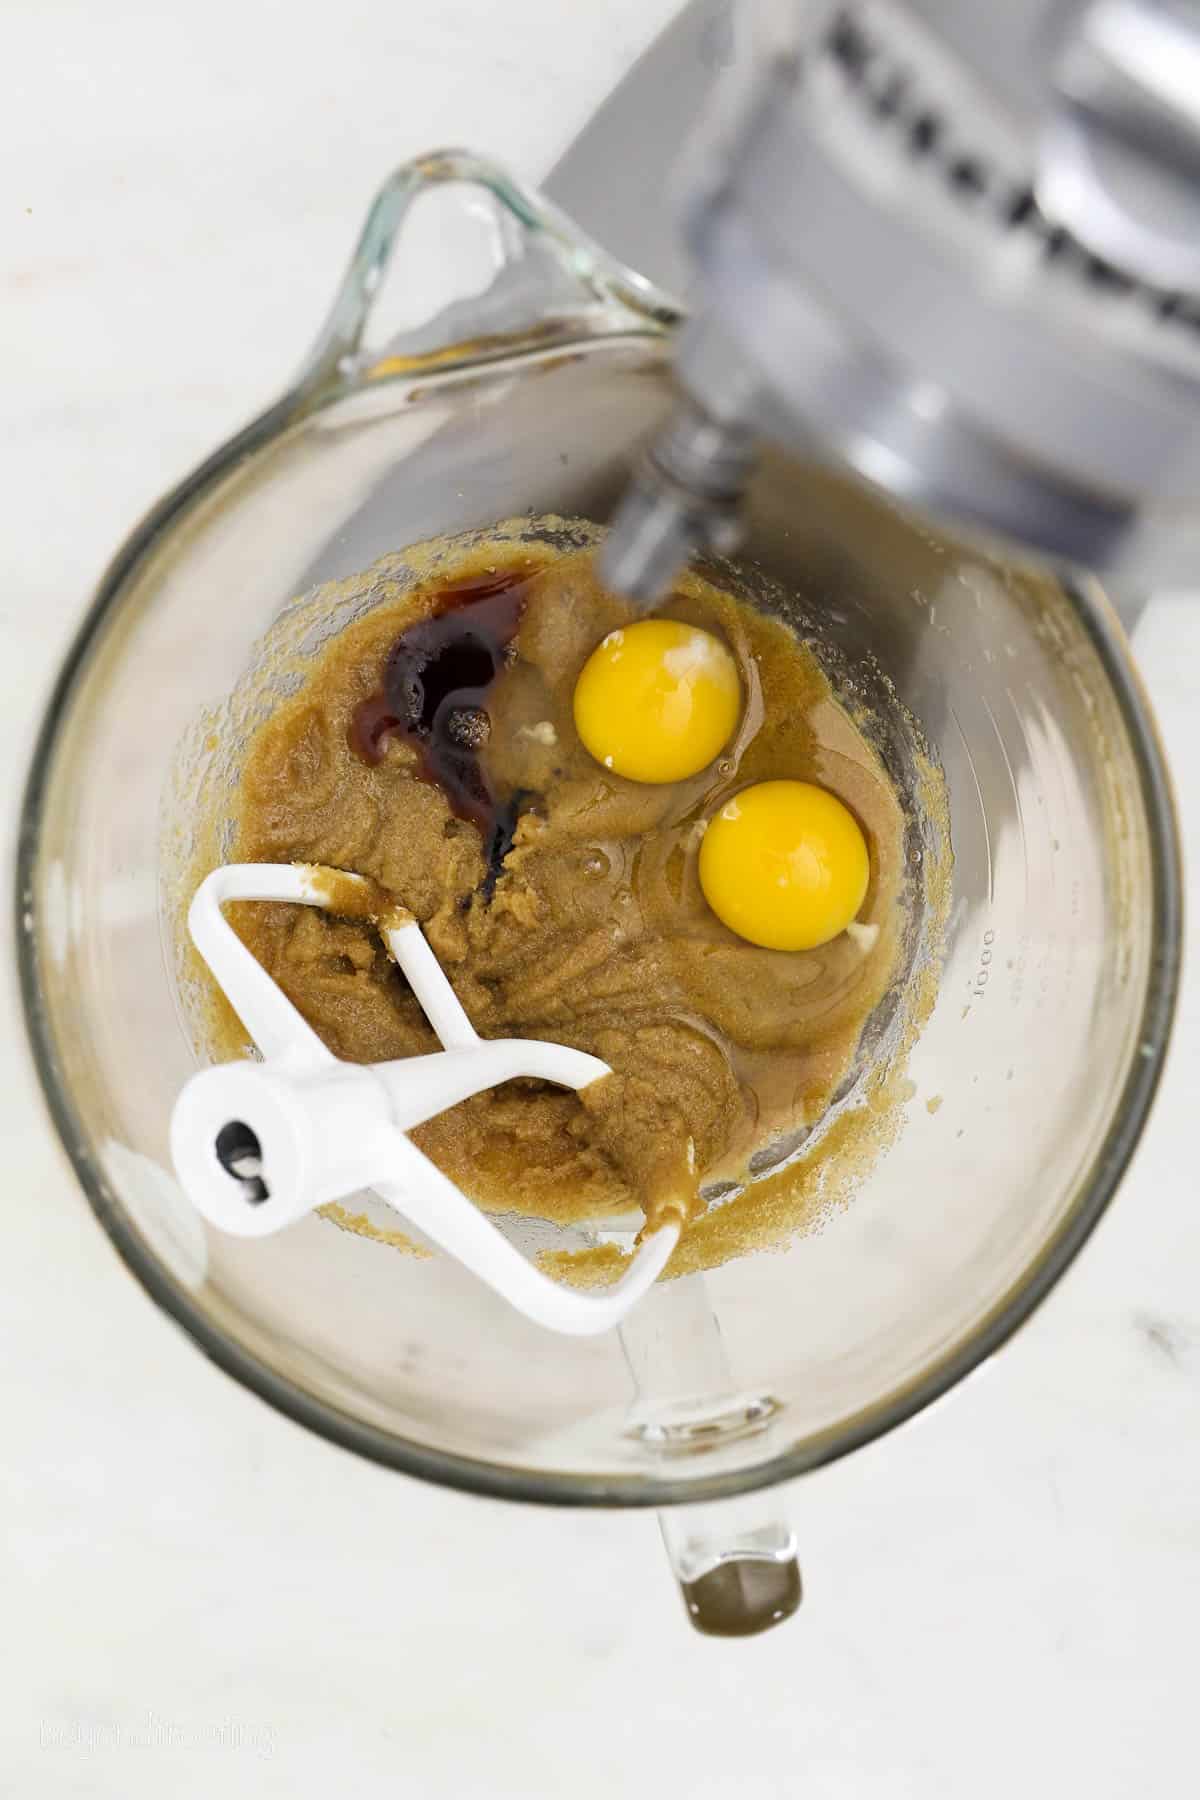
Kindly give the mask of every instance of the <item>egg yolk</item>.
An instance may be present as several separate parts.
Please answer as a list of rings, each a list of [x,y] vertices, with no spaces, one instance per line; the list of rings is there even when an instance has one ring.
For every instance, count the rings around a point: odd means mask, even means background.
[[[610,632],[587,659],[574,690],[574,720],[581,740],[593,757],[612,772],[640,783],[668,783],[692,777],[711,763],[734,735],[741,711],[741,688],[736,662],[727,647],[709,632],[675,621],[655,619],[641,621]]]
[[[726,926],[751,943],[776,950],[795,951],[819,947],[836,937],[853,921],[865,897],[871,870],[863,832],[848,808],[827,790],[799,780],[772,780],[747,788],[727,803],[709,823],[700,848],[699,878],[707,903]]]

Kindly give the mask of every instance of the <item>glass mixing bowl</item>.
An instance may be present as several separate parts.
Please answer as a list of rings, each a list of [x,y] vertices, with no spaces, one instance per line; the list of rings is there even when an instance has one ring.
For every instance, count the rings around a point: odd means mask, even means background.
[[[745,1631],[789,1611],[798,1596],[790,1538],[761,1500],[730,1523],[707,1507],[818,1466],[890,1428],[945,1390],[1006,1339],[1061,1275],[1107,1205],[1141,1130],[1162,1063],[1179,966],[1179,851],[1160,750],[1118,621],[1098,590],[1023,574],[936,537],[825,468],[768,457],[753,490],[742,576],[752,592],[797,594],[832,656],[850,669],[883,671],[931,744],[945,777],[955,867],[939,997],[908,1063],[916,1095],[896,1142],[818,1233],[657,1289],[621,1339],[550,1340],[446,1259],[416,1260],[313,1219],[262,1241],[209,1234],[169,1175],[168,1119],[195,1057],[179,1015],[159,907],[164,784],[180,736],[237,684],[265,627],[296,594],[415,541],[528,512],[606,519],[624,480],[631,447],[658,424],[668,404],[672,304],[485,163],[444,155],[402,168],[379,195],[326,329],[294,388],[155,507],[114,560],[62,671],[38,742],[25,802],[19,857],[19,957],[32,1045],[56,1126],[101,1223],[150,1294],[226,1370],[312,1429],[379,1462],[478,1492],[550,1502],[697,1507],[667,1517],[668,1544],[698,1623]],[[425,189],[485,233],[487,285],[379,352],[363,345],[401,221]],[[750,1558],[779,1577],[757,1588],[741,1579]],[[740,1570],[736,1590],[703,1583]]]

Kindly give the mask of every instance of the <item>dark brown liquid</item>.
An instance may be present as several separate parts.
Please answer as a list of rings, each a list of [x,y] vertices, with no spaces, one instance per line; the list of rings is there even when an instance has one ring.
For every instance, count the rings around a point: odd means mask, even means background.
[[[794,1559],[781,1563],[763,1558],[746,1557],[721,1564],[692,1582],[681,1583],[681,1590],[693,1627],[703,1634],[721,1637],[743,1637],[763,1632],[795,1613],[802,1601],[802,1586],[799,1565]]]
[[[508,571],[448,586],[439,592],[433,614],[413,624],[395,640],[385,659],[380,688],[356,707],[348,734],[352,750],[370,765],[382,761],[388,739],[397,734],[418,748],[420,776],[441,788],[455,815],[478,826],[489,863],[489,890],[511,845],[519,810],[532,796],[522,792],[501,799],[491,792],[477,755],[491,733],[486,701],[493,682],[510,660],[526,599],[529,575],[520,569]]]

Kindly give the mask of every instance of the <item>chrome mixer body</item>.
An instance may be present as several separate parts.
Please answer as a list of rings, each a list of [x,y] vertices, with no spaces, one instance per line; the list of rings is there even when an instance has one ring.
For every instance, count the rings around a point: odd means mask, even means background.
[[[842,464],[916,509],[1050,559],[1094,571],[1125,597],[1194,580],[1200,561],[1200,7],[1145,0],[1011,0],[997,8],[947,0],[812,1],[767,9],[752,57],[732,59],[683,166],[678,212],[692,268],[691,317],[677,347],[678,409],[662,437],[645,452],[609,535],[604,564],[611,585],[651,604],[689,553],[730,546],[758,442],[770,441]]]

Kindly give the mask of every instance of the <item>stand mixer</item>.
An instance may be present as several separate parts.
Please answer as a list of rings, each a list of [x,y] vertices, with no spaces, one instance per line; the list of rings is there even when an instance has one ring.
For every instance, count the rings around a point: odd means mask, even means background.
[[[1178,976],[1181,883],[1174,818],[1152,722],[1107,600],[1084,574],[1057,581],[967,550],[882,503],[876,491],[1114,581],[1126,621],[1149,586],[1192,572],[1196,352],[1185,244],[1166,199],[1186,180],[1187,111],[1162,61],[1130,53],[1181,25],[1165,8],[1009,8],[987,19],[946,7],[811,7],[744,17],[706,2],[689,8],[584,133],[548,185],[595,239],[481,159],[451,152],[405,165],[380,189],[324,331],[290,389],[160,502],[113,560],[62,672],[34,755],[17,862],[19,961],[34,1058],[64,1146],[106,1232],[153,1297],[227,1371],[311,1429],[382,1464],[475,1492],[565,1505],[656,1506],[693,1623],[737,1635],[794,1612],[801,1591],[792,1535],[760,1490],[844,1454],[913,1415],[993,1352],[1050,1290],[1102,1214],[1135,1146],[1162,1067]],[[946,779],[955,894],[936,1003],[907,1066],[923,1104],[827,1229],[651,1290],[616,1333],[546,1344],[541,1330],[447,1258],[400,1257],[307,1215],[270,1243],[207,1230],[168,1172],[170,1113],[197,1064],[172,976],[166,841],[185,843],[196,811],[172,793],[172,758],[190,745],[200,774],[245,742],[230,696],[281,619],[314,643],[376,600],[361,571],[426,539],[615,516],[603,553],[608,580],[650,605],[683,558],[745,541],[747,597],[804,631],[869,684],[881,730],[915,718]],[[494,281],[403,339],[372,346],[373,310],[411,200],[434,189],[494,206]],[[695,153],[683,218],[696,270],[684,281],[653,180],[727,64],[729,80]],[[690,322],[645,276],[693,296]],[[1113,17],[1149,21],[1150,37],[1113,32]],[[343,584],[335,605],[306,612],[328,583]],[[651,445],[629,489],[630,448]],[[1130,221],[1124,262],[1112,234]]]
[[[738,501],[761,439],[835,459],[907,504],[1101,576],[1128,609],[1152,588],[1194,579],[1200,543],[1200,25],[1195,7],[1144,0],[1028,0],[992,9],[928,0],[784,5],[735,23],[757,27],[747,55],[733,54],[733,16],[693,7],[611,105],[625,130],[653,80],[657,106],[671,108],[672,77],[690,64],[689,103],[706,62],[729,60],[685,169],[678,205],[692,267],[691,316],[675,352],[680,404],[666,431],[650,446],[606,544],[604,567],[611,584],[650,604],[691,551],[726,548],[736,538]],[[550,186],[615,248],[629,249],[613,216],[596,219],[593,168],[619,151],[602,113]],[[649,245],[654,221],[636,228]]]

